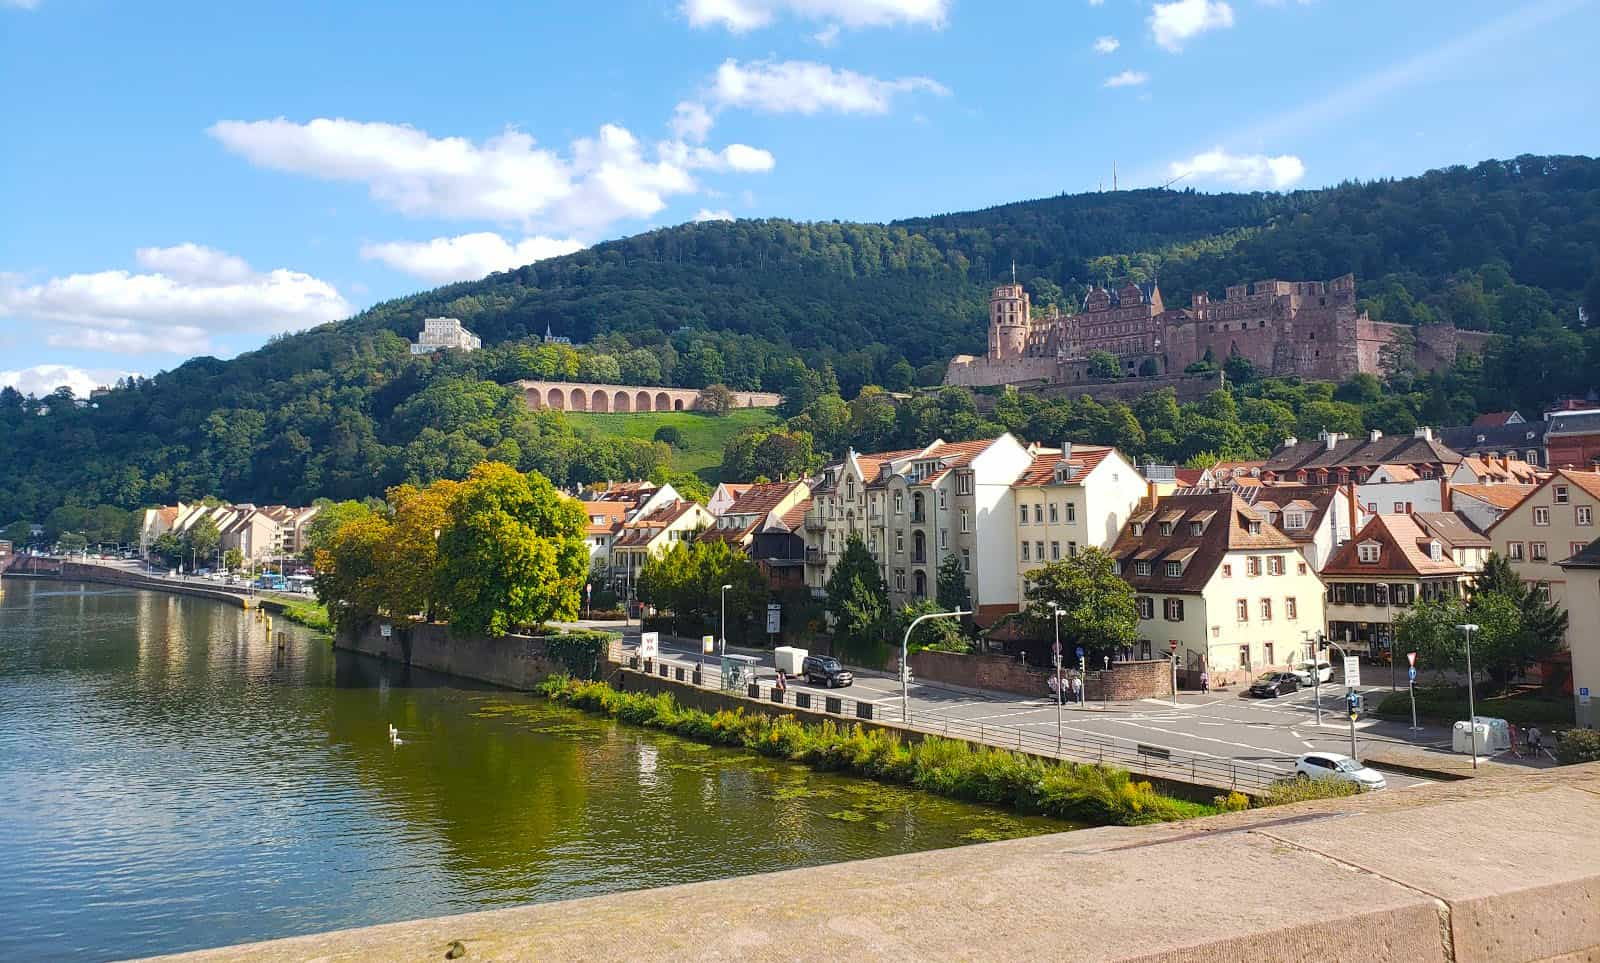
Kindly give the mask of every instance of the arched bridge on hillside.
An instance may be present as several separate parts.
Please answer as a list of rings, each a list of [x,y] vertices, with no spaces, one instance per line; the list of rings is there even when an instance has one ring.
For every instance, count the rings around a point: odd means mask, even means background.
[[[602,413],[627,413],[669,411],[692,411],[702,409],[701,390],[695,389],[524,380],[516,383],[530,409],[547,408],[557,410]],[[733,408],[770,408],[780,405],[781,396],[775,393],[732,391]]]

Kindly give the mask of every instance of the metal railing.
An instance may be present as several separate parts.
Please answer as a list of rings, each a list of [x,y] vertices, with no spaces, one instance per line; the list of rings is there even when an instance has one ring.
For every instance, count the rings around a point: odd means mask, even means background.
[[[774,680],[765,678],[742,684],[734,694],[767,704],[780,705],[849,721],[867,721],[901,726],[909,730],[1065,761],[1114,766],[1140,775],[1251,793],[1264,791],[1273,783],[1293,775],[1292,770],[1114,737],[1082,734],[1058,735],[1048,726],[1037,729],[977,722],[913,708],[908,719],[903,705],[891,705],[797,688],[778,689]],[[696,665],[692,656],[671,655],[642,661],[636,653],[627,654],[625,665],[646,675],[721,692],[720,667],[714,661]]]

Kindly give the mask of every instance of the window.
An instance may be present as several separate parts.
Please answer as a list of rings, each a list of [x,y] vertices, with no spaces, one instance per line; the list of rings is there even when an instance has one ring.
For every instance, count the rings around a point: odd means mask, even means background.
[[[1059,513],[1058,508],[1058,504],[1054,502],[1050,502],[1048,511],[1049,521],[1053,524],[1057,522]]]
[[[949,542],[948,538],[949,530],[947,529],[940,529],[939,542],[939,547],[941,551],[947,550]]]
[[[869,536],[869,547],[872,554],[876,556],[878,549],[878,537],[875,533]]]
[[[1019,525],[1025,526],[1029,524],[1029,515],[1028,506],[1024,505],[1019,507]]]
[[[961,552],[962,568],[964,572],[970,572],[971,568],[971,558],[970,549],[963,548]]]
[[[1241,622],[1247,622],[1249,618],[1249,608],[1247,599],[1240,598],[1236,600],[1236,621]]]
[[[1523,544],[1520,542],[1507,542],[1507,559],[1513,561],[1519,561],[1523,559]]]
[[[1298,617],[1297,608],[1297,602],[1295,598],[1290,597],[1285,599],[1285,614],[1287,619],[1291,621],[1296,621]]]
[[[1070,501],[1066,503],[1066,521],[1069,523],[1075,522],[1076,516],[1075,503]]]
[[[1260,599],[1260,605],[1261,621],[1268,622],[1272,620],[1272,604],[1271,599],[1267,598]]]
[[[1248,644],[1239,645],[1239,668],[1247,670],[1250,668],[1250,648]]]
[[[1333,583],[1329,588],[1332,602],[1339,604],[1347,602],[1348,598],[1347,585],[1340,583]]]
[[[1270,665],[1274,663],[1274,642],[1265,642],[1263,645],[1264,663]]]
[[[1367,511],[1372,514],[1377,514],[1377,504],[1374,500],[1373,502],[1367,502]]]
[[[1173,531],[1173,525],[1169,522],[1161,522],[1159,527],[1161,536],[1170,536]]]
[[[960,531],[963,533],[971,533],[970,522],[968,509],[964,508],[960,510]]]
[[[1180,599],[1166,599],[1164,606],[1164,616],[1167,621],[1180,622],[1184,620],[1184,602]]]
[[[948,492],[942,489],[938,491],[937,508],[942,511],[947,509],[947,496]]]
[[[1547,560],[1547,547],[1545,542],[1532,542],[1528,544],[1531,561],[1543,561]]]
[[[1571,542],[1569,545],[1569,557],[1577,554],[1583,550],[1586,544],[1582,542]]]
[[[1308,574],[1308,563],[1304,561],[1297,562],[1297,574],[1303,576]]]
[[[896,589],[901,592],[905,591],[906,585],[906,574],[904,569],[896,569]]]
[[[1442,549],[1440,543],[1436,541],[1429,542],[1429,556],[1432,561],[1439,561],[1442,557]]]
[[[1366,604],[1368,595],[1368,585],[1365,583],[1357,583],[1349,586],[1349,595],[1351,604]]]
[[[1545,506],[1537,506],[1533,508],[1533,524],[1536,526],[1548,526],[1550,523],[1549,507]]]
[[[968,495],[972,494],[973,488],[973,476],[968,472],[957,473],[956,481],[957,495]]]
[[[1281,575],[1285,574],[1285,560],[1280,556],[1272,556],[1268,558],[1268,572],[1272,575]]]
[[[1405,512],[1405,503],[1401,501],[1394,501],[1392,511],[1397,514]]]
[[[1591,506],[1577,506],[1575,510],[1576,518],[1576,524],[1580,526],[1591,526],[1593,523],[1593,514]]]
[[[1365,564],[1376,564],[1380,558],[1380,548],[1378,544],[1374,542],[1368,542],[1358,545],[1358,561]]]
[[[894,493],[894,510],[896,514],[904,514],[904,494],[898,491]]]
[[[1141,620],[1150,620],[1154,618],[1154,603],[1152,598],[1147,596],[1138,596],[1136,599],[1139,616]]]
[[[1225,564],[1221,566],[1222,574],[1223,578],[1230,578],[1232,575],[1232,568],[1231,564]]]
[[[1141,576],[1147,576],[1151,575],[1151,563],[1147,561],[1136,561],[1135,566],[1135,574]]]
[[[1026,562],[1031,561],[1030,553],[1031,549],[1031,543],[1025,540],[1020,542],[1020,555],[1021,561]]]
[[[1257,535],[1261,533],[1261,522],[1259,521],[1253,520],[1248,523],[1248,532],[1253,535]]]
[[[1037,559],[1041,562],[1045,560],[1045,544],[1042,540],[1035,542],[1035,554]]]
[[[1530,464],[1538,464],[1538,452],[1534,449],[1528,449],[1525,454],[1525,460]]]
[[[1298,530],[1306,527],[1306,516],[1304,512],[1296,511],[1294,512],[1286,512],[1284,516],[1285,526],[1289,529]]]
[[[1554,495],[1554,500],[1556,504],[1567,504],[1569,500],[1569,487],[1566,485],[1557,485],[1553,487]]]
[[[1078,554],[1078,547],[1076,541],[1069,541],[1068,546],[1068,556],[1071,558],[1076,558]]]
[[[1131,533],[1134,537],[1138,537],[1142,536],[1144,527],[1140,522],[1132,522],[1130,526],[1131,528]]]
[[[1257,556],[1247,556],[1246,572],[1248,576],[1257,576],[1261,575],[1262,569],[1262,564],[1261,557]]]
[[[1059,541],[1051,541],[1050,546],[1050,556],[1052,561],[1060,559],[1060,545]]]
[[[896,532],[896,545],[895,549],[896,553],[904,554],[905,548],[905,536],[903,532]]]
[[[1203,534],[1203,524],[1197,520],[1190,523],[1190,534],[1193,536],[1199,536]]]
[[[1165,575],[1169,578],[1177,578],[1181,576],[1182,567],[1180,562],[1176,561],[1169,561],[1165,563]]]
[[[1033,505],[1033,520],[1035,524],[1043,524],[1043,516],[1042,505],[1037,503]]]

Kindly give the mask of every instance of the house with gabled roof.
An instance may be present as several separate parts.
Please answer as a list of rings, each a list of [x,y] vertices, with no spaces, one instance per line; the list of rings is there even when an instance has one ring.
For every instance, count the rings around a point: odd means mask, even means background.
[[[1140,642],[1133,656],[1141,659],[1172,650],[1191,672],[1208,671],[1214,684],[1245,681],[1262,670],[1293,664],[1304,655],[1306,635],[1322,628],[1324,612],[1322,585],[1297,543],[1286,536],[1233,491],[1187,493],[1142,502],[1110,549],[1121,575],[1135,590]]]
[[[753,486],[748,483],[740,483],[720,482],[706,503],[707,510],[715,517],[719,517],[742,495]]]
[[[1356,503],[1352,487],[1348,485],[1308,485],[1286,482],[1241,486],[1236,479],[1230,486],[1271,524],[1300,546],[1313,571],[1320,571],[1337,546],[1348,540],[1364,519],[1365,513]]]
[[[639,573],[647,559],[661,555],[675,543],[695,538],[699,532],[710,527],[715,521],[704,507],[692,501],[677,500],[659,506],[650,511],[637,514],[624,523],[611,541],[611,573],[613,582],[626,597],[632,599]]]
[[[1561,468],[1529,492],[1486,531],[1495,552],[1506,558],[1511,567],[1524,582],[1542,587],[1554,603],[1564,608],[1568,606],[1565,574],[1557,563],[1580,552],[1600,534],[1600,471],[1583,471]],[[1569,619],[1567,638],[1570,645],[1577,623]]]
[[[1451,544],[1409,514],[1378,514],[1368,521],[1358,534],[1334,553],[1320,573],[1327,588],[1327,635],[1353,654],[1379,651],[1391,643],[1393,615],[1420,600],[1463,596],[1469,587],[1470,573],[1456,561]]]
[[[1017,589],[1019,601],[1025,596],[1028,574],[1049,563],[1077,556],[1084,548],[1108,548],[1117,538],[1125,522],[1148,492],[1148,485],[1138,469],[1113,447],[1064,443],[1059,448],[1039,449],[1026,469],[1012,484],[1016,509],[1015,524]]]
[[[1523,498],[1535,488],[1535,484],[1495,484],[1491,485],[1452,485],[1452,506],[1454,511],[1480,531],[1486,531],[1508,511],[1521,502]]]
[[[1463,457],[1436,439],[1429,427],[1419,427],[1408,437],[1388,437],[1376,429],[1356,439],[1342,433],[1322,432],[1316,442],[1301,442],[1291,437],[1261,466],[1262,481],[1295,481],[1308,484],[1354,484],[1358,501],[1369,514],[1451,510],[1450,479]]]
[[[796,506],[810,497],[810,483],[804,480],[754,484],[743,486],[744,490],[721,514],[716,516],[713,524],[698,535],[700,541],[722,541],[739,550],[746,551],[751,547],[758,532],[776,523],[781,523],[784,516]]]

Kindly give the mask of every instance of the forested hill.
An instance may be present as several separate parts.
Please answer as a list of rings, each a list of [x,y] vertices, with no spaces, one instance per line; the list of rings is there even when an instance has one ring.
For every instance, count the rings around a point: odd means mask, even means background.
[[[661,457],[627,444],[580,441],[559,418],[520,414],[515,399],[488,384],[528,376],[763,389],[808,396],[837,385],[845,400],[870,383],[897,389],[936,382],[951,354],[982,349],[989,287],[1015,270],[1041,304],[1074,305],[1093,279],[1158,277],[1169,303],[1186,304],[1190,291],[1264,278],[1323,279],[1352,271],[1374,316],[1413,324],[1445,320],[1506,335],[1452,397],[1458,411],[1480,398],[1532,407],[1555,395],[1591,388],[1600,355],[1593,333],[1576,331],[1579,302],[1600,303],[1600,160],[1578,157],[1520,157],[1400,179],[1281,194],[1219,194],[1150,190],[1070,195],[880,225],[766,220],[688,224],[641,234],[502,274],[383,303],[351,319],[285,338],[228,362],[201,358],[79,409],[56,398],[45,417],[10,390],[0,394],[0,521],[42,515],[66,498],[135,505],[208,494],[261,501],[375,494],[388,484],[457,474],[475,458],[492,454],[568,481],[647,468]],[[461,317],[487,347],[468,357],[409,357],[405,347],[425,316]],[[584,346],[575,352],[536,344],[547,325]]]

